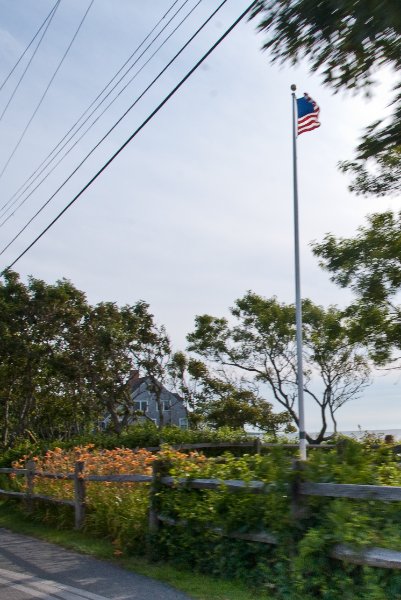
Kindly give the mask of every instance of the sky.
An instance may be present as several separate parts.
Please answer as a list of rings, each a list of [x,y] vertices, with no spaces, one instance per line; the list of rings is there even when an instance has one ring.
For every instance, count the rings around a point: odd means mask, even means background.
[[[320,305],[346,305],[353,297],[333,284],[312,255],[310,243],[330,232],[338,236],[352,236],[369,213],[400,208],[400,198],[365,199],[348,192],[348,178],[338,171],[337,162],[353,157],[353,150],[364,127],[388,112],[392,74],[381,70],[372,98],[333,91],[322,86],[319,73],[310,73],[306,62],[295,67],[272,65],[268,52],[262,52],[263,35],[256,32],[257,21],[244,21],[233,31],[107,169],[48,232],[14,267],[25,281],[29,274],[50,283],[65,277],[86,293],[90,302],[112,301],[122,305],[147,300],[158,323],[165,325],[175,349],[186,349],[185,335],[193,329],[195,315],[229,316],[229,307],[248,290],[286,302],[294,302],[291,87],[294,82],[301,96],[306,90],[321,106],[321,128],[298,138],[298,151],[302,295]],[[4,205],[52,150],[173,4],[173,0],[138,2],[130,0],[94,0],[80,30],[23,139],[0,179],[0,205]],[[137,54],[134,80],[47,179],[15,212],[24,195],[4,217],[14,213],[0,228],[2,249],[70,174],[217,6],[214,0],[189,0],[153,46],[139,59],[139,55],[186,0],[179,0]],[[248,5],[244,0],[228,0],[216,16],[111,133],[41,213],[0,258],[1,269],[16,258],[84,186]],[[90,2],[86,0],[61,0],[42,42],[7,110],[0,119],[0,173],[20,138]],[[360,398],[346,405],[339,414],[340,429],[391,429],[401,424],[401,383],[399,374],[380,372]],[[54,5],[54,0],[0,0],[0,85]],[[1,115],[31,54],[31,50],[0,91]],[[193,9],[191,15],[145,67],[144,62],[186,14]],[[319,421],[312,407],[306,405],[307,429],[316,430]]]

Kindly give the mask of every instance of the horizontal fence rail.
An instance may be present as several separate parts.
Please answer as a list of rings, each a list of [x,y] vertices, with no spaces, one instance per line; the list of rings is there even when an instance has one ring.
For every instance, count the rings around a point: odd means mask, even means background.
[[[11,491],[0,489],[0,496],[3,497],[7,497],[24,498],[26,497],[26,493],[23,492]]]
[[[370,485],[346,484],[318,483],[305,482],[300,484],[299,491],[301,495],[328,497],[340,497],[344,498],[389,501],[401,501],[401,487]]]
[[[95,482],[110,482],[108,483],[116,482],[127,483],[125,482],[147,483],[151,482],[153,478],[150,476],[138,474],[134,474],[130,475],[120,474],[122,475],[90,475],[84,476],[84,481]]]
[[[228,537],[234,539],[241,539],[247,541],[257,542],[260,543],[277,545],[278,541],[276,537],[266,532],[227,532],[222,528],[210,526],[205,526],[204,529],[222,536],[223,537]],[[159,521],[171,526],[188,527],[188,520],[176,520],[167,516],[158,514],[157,517]]]
[[[7,468],[0,468],[0,473],[9,474],[14,473],[12,474],[20,475],[24,475],[27,473],[27,469],[23,469]]]
[[[203,479],[176,478],[170,477],[161,477],[161,484],[171,487],[177,487],[179,486],[194,489],[220,489],[222,486],[231,492],[242,491],[246,491],[254,493],[268,494],[273,486],[260,481],[253,481],[247,482],[240,480]]]
[[[363,565],[382,568],[401,569],[401,552],[382,548],[368,548],[359,552],[347,545],[337,544],[331,552],[331,557],[358,565]]]
[[[75,475],[72,473],[63,474],[48,472],[39,471],[35,471],[34,474],[35,477],[39,477],[48,479],[65,480],[73,480]]]
[[[25,476],[27,480],[26,487],[26,492],[19,492],[0,489],[0,497],[5,497],[25,500],[29,511],[32,512],[32,505],[33,501],[42,501],[58,505],[70,506],[74,508],[75,518],[75,525],[77,529],[81,528],[83,524],[85,515],[85,500],[84,483],[82,478],[83,464],[81,461],[76,461],[74,473],[67,473],[65,474],[37,471],[36,466],[34,461],[27,461],[27,469],[0,468],[0,474],[12,474],[16,476]],[[63,499],[40,494],[34,493],[34,481],[36,477],[60,480],[72,480],[74,483],[74,500]]]

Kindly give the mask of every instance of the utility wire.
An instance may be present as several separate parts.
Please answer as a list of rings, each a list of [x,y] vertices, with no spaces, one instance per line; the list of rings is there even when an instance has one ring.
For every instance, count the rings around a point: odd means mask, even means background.
[[[0,121],[2,120],[19,87],[35,56],[48,29],[50,25],[61,2],[61,0],[57,0],[56,4],[53,8],[50,14],[51,15],[43,32],[35,48],[35,49],[17,83],[7,103],[0,116]]]
[[[31,191],[17,206],[9,215],[0,222],[0,229],[29,198],[51,174],[65,158],[79,143],[96,123],[125,90],[145,67],[189,17],[203,0],[199,0],[192,9],[191,9],[149,58],[103,110],[90,125],[74,143]],[[151,87],[150,85],[135,101],[129,110],[136,104]],[[86,160],[90,155],[105,138],[102,139],[83,160]],[[3,213],[3,217],[8,212],[21,196],[18,197],[10,206],[8,210]],[[29,225],[36,216],[35,214],[28,222],[21,232]],[[53,161],[65,146],[67,141],[52,160]],[[150,84],[152,85],[156,82],[160,75]],[[114,126],[106,135],[106,136],[113,130]],[[11,244],[19,234],[9,243]],[[86,123],[85,119],[82,125]],[[80,127],[76,133],[82,128]],[[90,116],[95,112],[94,110]]]
[[[1,178],[21,143],[29,127],[37,113],[58,72],[61,67],[85,20],[88,13],[94,2],[94,0],[91,1],[80,22],[78,27],[75,32],[72,39],[58,64],[58,65],[51,78],[34,111],[29,120],[9,157],[0,173],[0,178]]]
[[[257,5],[259,0],[254,0],[248,7],[232,24],[187,73],[174,88],[120,147],[97,172],[72,200],[58,214],[35,239],[19,255],[13,262],[0,273],[1,277],[9,270],[32,248],[61,217],[80,197],[92,184],[110,165],[115,159],[146,125],[151,120],[209,56],[253,8]]]
[[[32,222],[44,209],[73,176],[93,153],[110,134],[132,109],[173,63],[217,13],[228,0],[223,0],[220,4],[181,48],[145,89],[136,99],[117,121],[100,140],[81,161],[72,172],[40,208],[36,212],[1,251],[0,256],[2,255],[27,228]]]
[[[44,20],[32,39],[31,40],[12,68],[0,86],[0,91],[1,91],[23,58],[45,25],[48,20],[51,16],[56,7],[57,1],[51,10]]]
[[[177,0],[147,36],[113,78],[80,117],[29,178],[25,182],[1,208],[0,213],[4,217],[12,208],[54,161],[57,157],[68,144],[78,133],[132,69],[147,51],[155,42],[189,1],[187,0],[183,3],[158,33],[124,74],[85,119],[70,137],[62,144],[63,140],[64,141],[99,98],[148,38],[155,29],[172,9],[178,0]],[[50,175],[108,109],[158,52],[192,13],[202,0],[199,0],[196,4],[170,34],[151,56],[107,106],[78,139],[63,155],[62,157],[31,191],[4,220],[0,224],[0,228],[4,225]],[[60,149],[54,154],[55,150],[61,145]]]
[[[149,33],[137,47],[113,77],[101,91],[88,107],[81,115],[58,143],[51,151],[35,170],[0,209],[0,214],[11,202],[11,207],[25,193],[55,158],[54,156],[46,165],[45,164],[52,155],[74,129],[82,119],[102,95],[118,76],[124,68],[132,59],[161,23],[167,16],[178,2],[180,0],[175,0],[171,6],[163,16],[159,20]],[[176,16],[189,0],[186,0],[174,15],[173,18]],[[135,65],[137,61],[129,68],[124,75],[124,78],[131,68]],[[158,35],[159,35],[164,31],[165,27],[164,27]],[[16,196],[17,196],[16,201],[12,202]],[[166,26],[172,21],[170,19]],[[34,176],[40,171],[37,177]],[[158,36],[156,36],[153,41],[154,42]],[[92,112],[88,118],[94,113]],[[45,167],[42,170],[43,164]],[[116,86],[111,89],[114,90]],[[120,79],[117,84],[122,80]],[[84,123],[88,120],[86,119]],[[56,156],[60,153],[58,152]]]

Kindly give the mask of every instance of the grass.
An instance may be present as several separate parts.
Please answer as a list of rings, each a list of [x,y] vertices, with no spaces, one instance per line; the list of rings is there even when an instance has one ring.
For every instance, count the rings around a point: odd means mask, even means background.
[[[96,538],[82,532],[71,530],[58,530],[48,525],[34,521],[21,511],[14,502],[0,501],[0,526],[8,529],[14,532],[32,536],[96,558],[112,561],[120,566],[139,574],[167,583],[179,590],[186,593],[195,600],[259,600],[273,600],[272,596],[264,593],[257,593],[246,588],[239,582],[220,580],[190,571],[179,570],[166,563],[152,563],[141,557],[125,557],[115,558],[114,553],[114,548],[110,541]]]

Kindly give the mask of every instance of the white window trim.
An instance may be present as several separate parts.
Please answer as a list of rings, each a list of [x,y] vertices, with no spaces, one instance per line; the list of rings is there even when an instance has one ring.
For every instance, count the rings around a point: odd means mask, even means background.
[[[147,413],[149,408],[149,404],[148,401],[144,400],[136,400],[134,405],[135,409],[145,413]]]

